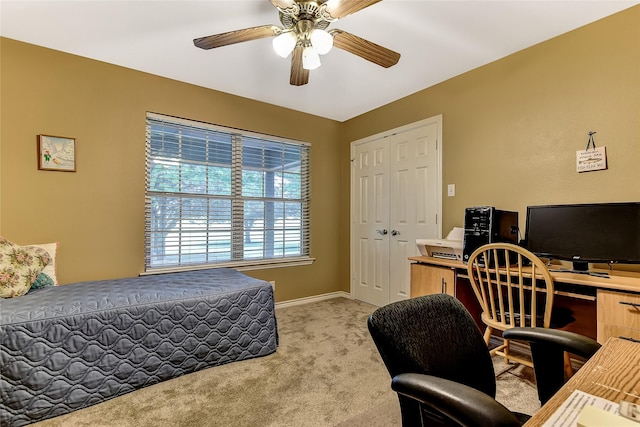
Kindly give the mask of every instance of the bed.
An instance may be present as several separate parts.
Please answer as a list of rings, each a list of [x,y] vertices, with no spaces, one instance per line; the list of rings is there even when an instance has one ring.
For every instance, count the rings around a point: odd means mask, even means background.
[[[60,415],[110,399],[143,387],[205,368],[270,354],[276,351],[278,338],[272,287],[269,283],[249,277],[234,270],[225,268],[144,276],[125,279],[85,282],[34,290],[22,297],[0,300],[0,426],[20,426]]]

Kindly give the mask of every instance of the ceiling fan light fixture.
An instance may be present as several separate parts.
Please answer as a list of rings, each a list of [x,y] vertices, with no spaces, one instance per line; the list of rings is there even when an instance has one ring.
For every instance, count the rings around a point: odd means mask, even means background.
[[[282,26],[264,25],[235,30],[194,39],[193,42],[196,47],[207,50],[249,41],[267,38],[273,38],[272,42],[273,48],[277,55],[283,58],[291,57],[290,75],[289,84],[295,86],[306,85],[309,81],[309,70],[313,70],[321,66],[320,56],[328,53],[333,46],[385,68],[391,67],[399,62],[400,54],[355,35],[336,28],[326,31],[331,23],[380,2],[382,0],[268,0],[277,9]]]
[[[272,43],[274,50],[279,57],[286,58],[292,52],[296,45],[297,41],[297,35],[292,31],[288,31],[280,34],[274,38]]]
[[[308,46],[304,48],[302,56],[303,68],[307,70],[312,70],[317,68],[321,65],[320,58],[318,54],[312,46]]]
[[[325,30],[316,28],[311,31],[310,36],[310,41],[313,47],[318,54],[323,55],[329,52],[333,46],[333,37]]]

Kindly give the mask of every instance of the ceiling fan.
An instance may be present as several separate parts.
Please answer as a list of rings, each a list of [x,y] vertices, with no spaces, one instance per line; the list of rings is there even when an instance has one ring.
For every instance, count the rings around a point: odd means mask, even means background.
[[[309,80],[309,71],[321,65],[319,55],[327,53],[334,46],[386,68],[393,66],[399,61],[400,54],[367,40],[339,29],[325,30],[331,23],[381,1],[382,0],[270,0],[271,4],[277,8],[283,28],[272,25],[258,26],[194,39],[194,46],[204,49],[209,49],[273,36],[273,47],[277,54],[284,58],[291,54],[292,59],[291,63],[290,84],[297,86],[306,85]]]

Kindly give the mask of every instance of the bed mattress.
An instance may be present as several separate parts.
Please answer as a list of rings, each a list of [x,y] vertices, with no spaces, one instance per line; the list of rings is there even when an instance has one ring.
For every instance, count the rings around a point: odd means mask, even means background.
[[[254,279],[232,269],[211,269],[122,279],[78,283],[35,290],[24,296],[0,301],[0,426],[20,426],[80,409],[155,383],[205,368],[273,353],[277,349],[278,339],[272,288],[269,283]]]

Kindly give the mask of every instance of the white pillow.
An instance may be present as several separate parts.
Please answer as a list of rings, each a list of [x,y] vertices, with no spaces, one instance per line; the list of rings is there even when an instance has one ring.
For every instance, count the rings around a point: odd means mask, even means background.
[[[37,244],[32,244],[27,246],[41,248],[45,250],[50,254],[51,262],[46,266],[42,272],[47,275],[52,279],[55,286],[59,284],[57,279],[56,272],[56,255],[58,243],[56,241],[55,243]]]

